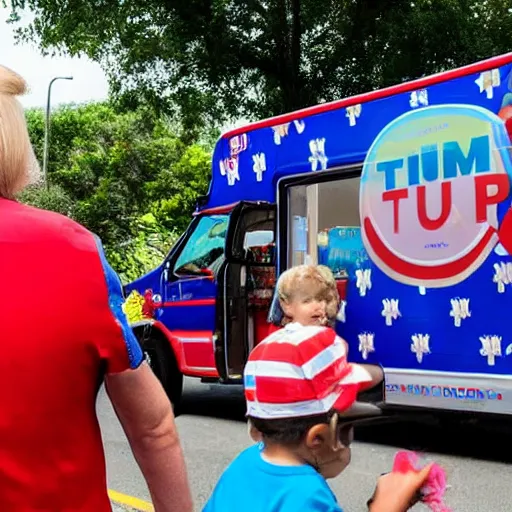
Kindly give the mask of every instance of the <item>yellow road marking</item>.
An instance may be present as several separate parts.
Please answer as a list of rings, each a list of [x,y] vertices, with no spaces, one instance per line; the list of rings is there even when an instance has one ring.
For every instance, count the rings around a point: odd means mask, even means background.
[[[113,502],[133,508],[137,511],[146,512],[154,512],[154,508],[152,504],[138,498],[128,495],[109,489],[108,492],[109,497]]]

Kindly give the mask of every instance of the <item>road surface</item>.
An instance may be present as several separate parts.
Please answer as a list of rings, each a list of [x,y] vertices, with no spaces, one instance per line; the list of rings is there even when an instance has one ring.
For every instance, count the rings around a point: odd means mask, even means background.
[[[366,512],[365,502],[373,492],[376,476],[389,470],[397,448],[420,450],[446,467],[451,487],[448,492],[448,502],[455,512],[507,512],[511,511],[512,451],[510,447],[510,435],[481,428],[456,428],[448,431],[426,425],[406,423],[391,426],[371,427],[357,433],[352,450],[352,463],[339,478],[329,482],[346,512]],[[222,471],[241,450],[250,445],[244,415],[245,409],[241,388],[201,384],[194,380],[186,380],[184,410],[177,422],[186,456],[196,508],[200,512]],[[97,403],[106,448],[109,489],[142,500],[149,501],[149,494],[131,453],[123,432],[103,390]],[[116,505],[114,511],[133,510]],[[421,504],[415,510],[426,510]]]

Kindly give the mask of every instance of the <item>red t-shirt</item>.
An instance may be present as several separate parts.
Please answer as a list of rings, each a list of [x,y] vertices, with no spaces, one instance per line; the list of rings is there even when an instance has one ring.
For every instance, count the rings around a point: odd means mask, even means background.
[[[100,241],[83,227],[63,216],[25,206],[13,201],[0,199],[0,348],[0,508],[3,512],[64,511],[111,512],[107,491],[104,453],[95,407],[98,390],[105,372],[115,373],[138,367],[143,359],[142,353],[121,309],[123,300],[121,282],[106,261]]]

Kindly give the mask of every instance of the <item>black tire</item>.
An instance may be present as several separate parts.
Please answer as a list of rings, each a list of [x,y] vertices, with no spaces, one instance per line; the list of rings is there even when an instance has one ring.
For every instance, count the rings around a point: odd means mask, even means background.
[[[159,337],[151,336],[143,341],[142,346],[146,360],[163,387],[173,406],[175,416],[179,415],[179,410],[181,405],[183,388],[183,375],[179,370],[175,357],[166,340]]]

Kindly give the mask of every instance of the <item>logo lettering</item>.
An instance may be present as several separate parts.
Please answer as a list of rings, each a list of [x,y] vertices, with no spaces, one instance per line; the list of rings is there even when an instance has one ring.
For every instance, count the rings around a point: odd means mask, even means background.
[[[492,113],[464,105],[433,106],[411,111],[392,122],[379,134],[369,151],[363,167],[360,209],[363,243],[377,266],[396,280],[412,285],[449,286],[461,281],[469,269],[473,271],[486,259],[480,255],[488,254],[497,243],[497,205],[509,198],[512,163],[506,149],[496,147],[496,141],[508,136],[503,121]],[[431,126],[443,126],[443,130],[432,130]]]

